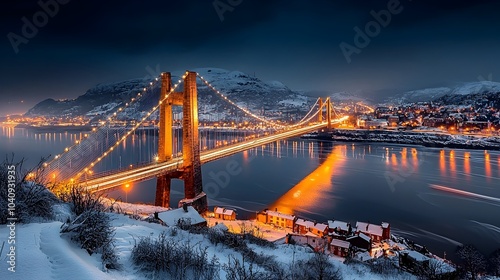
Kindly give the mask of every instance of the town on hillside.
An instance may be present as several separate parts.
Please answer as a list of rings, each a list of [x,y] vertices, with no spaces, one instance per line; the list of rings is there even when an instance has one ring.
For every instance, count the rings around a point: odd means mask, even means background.
[[[454,273],[455,269],[452,263],[433,254],[423,246],[414,243],[404,238],[391,234],[390,223],[384,222],[377,224],[358,221],[353,225],[349,222],[333,219],[322,223],[280,212],[276,209],[272,210],[266,209],[257,213],[254,220],[237,220],[236,210],[217,206],[213,207],[213,212],[209,212],[202,216],[191,206],[185,206],[181,208],[157,213],[154,216],[167,226],[186,225],[201,227],[215,227],[236,233],[242,233],[248,230],[241,227],[252,227],[251,232],[259,232],[261,237],[277,243],[292,244],[305,246],[317,252],[325,253],[341,261],[348,259],[364,262],[370,262],[380,258],[390,259],[397,266],[410,271],[414,271],[439,266],[441,274]]]

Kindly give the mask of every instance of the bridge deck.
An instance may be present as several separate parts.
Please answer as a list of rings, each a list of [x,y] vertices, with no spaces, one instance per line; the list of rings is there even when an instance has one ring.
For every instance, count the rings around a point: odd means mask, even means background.
[[[163,174],[176,171],[181,166],[183,162],[182,158],[176,158],[166,162],[155,163],[128,170],[123,171],[98,178],[80,182],[81,185],[92,191],[103,191],[122,186],[127,183],[149,179],[157,176]],[[324,122],[308,126],[286,131],[252,140],[238,143],[223,147],[209,150],[201,152],[200,159],[202,164],[241,152],[253,148],[268,144],[277,141],[302,135],[325,127],[328,123]]]

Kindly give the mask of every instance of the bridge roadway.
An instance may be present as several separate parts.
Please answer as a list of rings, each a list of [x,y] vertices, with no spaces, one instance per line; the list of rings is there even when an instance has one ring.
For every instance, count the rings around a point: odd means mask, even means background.
[[[154,163],[128,170],[121,171],[117,173],[102,176],[102,177],[79,182],[83,186],[90,191],[102,191],[111,189],[122,186],[127,183],[149,179],[159,175],[175,171],[182,166],[183,159],[179,157],[166,162]],[[253,148],[268,144],[272,142],[302,135],[311,132],[316,131],[326,126],[326,121],[308,126],[286,131],[271,135],[266,136],[252,140],[238,143],[219,148],[200,152],[200,159],[202,164],[241,152]]]

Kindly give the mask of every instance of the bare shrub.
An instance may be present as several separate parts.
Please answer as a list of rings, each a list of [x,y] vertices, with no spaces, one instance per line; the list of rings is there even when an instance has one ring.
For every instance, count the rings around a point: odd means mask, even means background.
[[[70,204],[74,213],[78,216],[82,214],[87,211],[105,211],[107,207],[105,205],[102,200],[103,196],[102,194],[93,193],[81,186],[72,186],[68,192],[61,194],[61,199],[66,202]]]
[[[7,159],[0,165],[0,224],[6,224],[8,216],[17,218],[17,222],[29,222],[36,218],[40,218],[48,220],[53,219],[53,213],[52,208],[55,203],[59,202],[57,198],[43,185],[39,183],[40,180],[36,179],[33,170],[23,170],[24,159],[14,164],[13,159]],[[15,178],[8,178],[8,166],[15,166]],[[14,180],[15,188],[15,192],[9,193],[9,184]],[[15,203],[15,211],[9,212],[9,203]],[[36,181],[26,179],[31,176]]]
[[[87,210],[71,221],[67,222],[61,226],[61,233],[70,233],[71,239],[75,241],[81,245],[81,248],[86,249],[91,256],[95,252],[102,252],[102,248],[106,245],[109,245],[112,241],[114,230],[111,225],[111,221],[108,215],[103,212],[95,210]]]
[[[370,270],[374,273],[380,274],[383,275],[387,275],[391,274],[395,272],[396,268],[394,264],[390,259],[386,258],[375,258],[377,259],[370,260],[368,263]]]
[[[198,244],[193,246],[189,241],[181,243],[167,237],[166,232],[162,232],[156,239],[149,237],[141,237],[132,250],[131,261],[144,272],[150,273],[154,276],[162,276],[166,273],[175,279],[203,279],[201,280],[216,279],[219,277],[220,266],[217,258],[208,259],[207,248]]]
[[[478,279],[478,274],[484,271],[486,264],[484,256],[472,245],[466,245],[458,248],[457,254],[463,262],[462,267],[463,272],[464,276],[468,279]]]
[[[263,272],[259,271],[252,259],[248,257],[243,254],[241,260],[231,255],[228,256],[228,263],[223,265],[223,269],[226,273],[226,280],[253,280],[268,279],[271,277]]]
[[[325,254],[320,252],[316,252],[310,259],[305,262],[301,263],[303,264],[298,266],[302,268],[304,278],[298,278],[301,279],[314,279],[331,280],[342,279],[341,273],[340,273],[339,269],[334,266],[329,260],[329,256]]]
[[[489,269],[493,276],[500,276],[500,248],[499,248],[492,253],[489,259]]]

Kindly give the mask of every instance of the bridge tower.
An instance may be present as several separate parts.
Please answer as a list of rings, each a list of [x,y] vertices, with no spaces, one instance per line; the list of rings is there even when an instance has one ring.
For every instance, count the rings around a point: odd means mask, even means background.
[[[323,109],[325,109],[325,113],[326,113],[325,117],[327,122],[327,131],[330,131],[332,127],[332,124],[331,119],[332,115],[333,107],[331,103],[330,97],[327,97],[324,102],[320,97],[319,100],[319,107],[318,118],[318,122],[323,122]],[[325,108],[322,107],[325,106]]]
[[[177,172],[157,176],[157,182],[155,202],[156,206],[170,207],[170,195],[171,179],[178,178],[184,181],[185,198],[180,201],[178,207],[181,207],[184,203],[191,205],[201,213],[206,212],[208,208],[206,195],[203,191],[198,132],[198,114],[196,76],[196,72],[188,72],[184,79],[184,88],[183,92],[171,92],[171,73],[162,73],[161,77],[162,81],[160,100],[168,96],[160,105],[159,137],[158,154],[158,160],[162,162],[170,160],[173,156],[172,145],[173,141],[172,122],[173,118],[172,111],[172,106],[183,106],[183,164],[179,167]]]
[[[323,102],[321,98],[319,98],[319,106],[318,121],[319,122],[321,123],[323,120]]]
[[[332,127],[331,118],[332,108],[333,110],[332,106],[331,101],[329,96],[326,101],[327,102],[326,109],[327,126],[327,130],[330,131]]]

